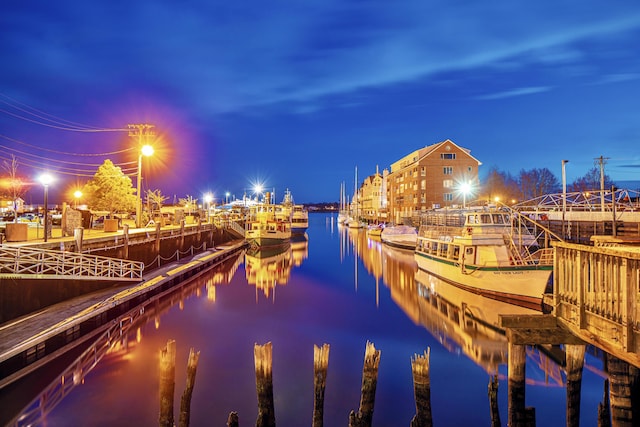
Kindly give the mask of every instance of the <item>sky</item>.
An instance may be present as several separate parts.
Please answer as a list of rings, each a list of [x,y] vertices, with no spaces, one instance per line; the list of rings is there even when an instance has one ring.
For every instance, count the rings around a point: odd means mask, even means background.
[[[256,182],[275,192],[278,202],[288,188],[298,204],[339,200],[341,183],[353,189],[356,166],[359,181],[418,149],[450,138],[481,162],[480,177],[493,167],[517,175],[522,169],[549,168],[560,180],[562,159],[566,161],[567,182],[584,175],[601,155],[605,158],[605,173],[615,181],[640,180],[640,3],[636,1],[498,1],[402,0],[396,1],[280,0],[276,2],[200,0],[177,2],[160,0],[68,2],[33,1],[4,3],[0,17],[0,161],[16,155],[20,173],[34,178],[47,169],[57,176],[48,193],[52,200],[68,198],[69,188],[87,181],[106,157],[135,176],[138,141],[128,135],[128,124],[153,124],[155,154],[142,162],[143,189],[159,190],[170,198],[190,196],[200,199],[210,191],[219,202],[226,192],[238,198],[251,193]]]

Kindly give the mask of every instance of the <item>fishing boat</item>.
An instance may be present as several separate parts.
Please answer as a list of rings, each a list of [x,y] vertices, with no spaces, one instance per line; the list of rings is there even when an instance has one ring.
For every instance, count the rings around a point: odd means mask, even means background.
[[[304,205],[299,204],[295,204],[291,192],[287,189],[285,193],[281,207],[280,213],[285,221],[290,216],[291,224],[291,230],[292,234],[304,234],[308,228],[309,224],[308,219],[308,212]]]
[[[270,203],[270,196],[268,193],[264,203],[260,203],[250,206],[247,218],[245,222],[245,238],[251,246],[268,246],[279,245],[289,243],[292,234],[291,227],[291,218],[283,214],[283,210],[281,205]]]
[[[386,226],[381,233],[381,239],[384,244],[401,249],[414,250],[416,246],[417,238],[417,230],[415,227],[407,225],[395,225],[391,226]]]
[[[529,218],[505,207],[501,209],[484,207],[455,210],[432,211],[422,215],[414,256],[419,268],[465,289],[505,301],[515,302],[533,307],[540,307],[545,289],[551,284],[553,268],[553,250],[550,246],[551,240],[563,240],[540,224]]]

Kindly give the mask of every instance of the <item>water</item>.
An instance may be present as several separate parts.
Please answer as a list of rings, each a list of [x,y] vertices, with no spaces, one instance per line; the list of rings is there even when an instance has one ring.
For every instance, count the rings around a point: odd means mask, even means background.
[[[464,293],[417,270],[411,253],[390,249],[366,237],[365,232],[339,229],[326,214],[311,214],[307,242],[296,243],[268,267],[260,268],[261,260],[243,257],[237,264],[186,286],[181,295],[128,331],[128,346],[115,348],[46,416],[46,426],[157,425],[159,407],[158,386],[158,353],[170,338],[177,341],[175,412],[177,425],[180,397],[185,386],[187,357],[190,347],[201,352],[192,401],[191,426],[225,425],[230,411],[237,411],[242,426],[256,425],[257,405],[253,353],[254,344],[273,343],[273,373],[276,421],[279,426],[311,426],[313,406],[313,345],[331,344],[323,420],[326,426],[347,426],[349,411],[358,409],[365,344],[370,340],[381,352],[373,426],[408,426],[415,412],[410,357],[430,349],[431,401],[434,425],[445,426],[491,425],[487,388],[492,374],[499,374],[499,406],[502,425],[507,424],[507,342],[503,335],[487,325],[497,321],[497,312],[532,312]],[[561,369],[544,353],[528,347],[526,405],[535,407],[537,425],[565,425],[566,390]],[[582,383],[581,426],[597,426],[597,408],[603,394],[602,362],[588,349]],[[465,315],[468,322],[451,321]]]

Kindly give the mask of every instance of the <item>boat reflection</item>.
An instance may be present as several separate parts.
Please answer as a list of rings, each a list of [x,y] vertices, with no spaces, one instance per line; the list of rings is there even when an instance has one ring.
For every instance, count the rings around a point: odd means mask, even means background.
[[[291,245],[294,264],[297,267],[301,266],[304,260],[308,258],[308,236],[305,232],[304,234],[296,234],[292,235],[291,241]]]
[[[504,330],[499,327],[499,314],[512,315],[541,314],[541,311],[493,299],[465,290],[442,280],[417,267],[413,251],[392,247],[368,236],[362,230],[341,228],[349,244],[349,249],[354,251],[377,283],[380,278],[389,289],[391,298],[415,324],[423,326],[451,353],[464,354],[491,375],[497,374],[500,379],[506,378],[508,363],[508,343]],[[534,371],[526,381],[531,384],[541,383],[547,386],[563,386],[562,366],[557,362],[563,360],[557,348],[537,346],[527,348],[528,365],[542,370],[543,376]],[[543,378],[542,382],[532,378]]]
[[[290,243],[287,244],[260,248],[252,248],[247,251],[245,255],[245,265],[246,279],[249,285],[254,285],[256,288],[256,303],[258,298],[258,290],[262,291],[265,297],[275,299],[275,290],[278,285],[284,285],[289,281],[293,260],[292,248]]]

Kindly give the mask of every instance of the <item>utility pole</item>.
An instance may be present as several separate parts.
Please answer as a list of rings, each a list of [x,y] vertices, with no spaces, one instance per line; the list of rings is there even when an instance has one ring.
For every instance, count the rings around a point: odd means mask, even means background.
[[[599,164],[600,174],[600,190],[601,208],[601,212],[605,212],[605,181],[604,166],[608,158],[603,158],[605,157],[601,156],[595,159],[597,163],[595,164]]]
[[[137,137],[138,164],[137,175],[136,210],[136,227],[139,228],[143,225],[141,219],[142,213],[141,183],[142,177],[141,172],[144,141],[146,138],[153,135],[150,129],[155,126],[148,124],[128,124],[129,132],[129,137]]]

